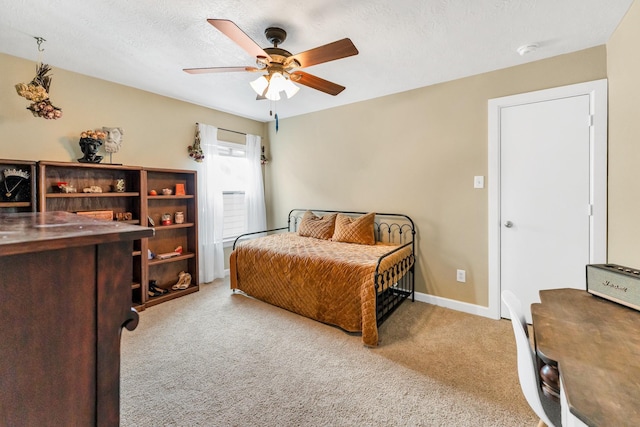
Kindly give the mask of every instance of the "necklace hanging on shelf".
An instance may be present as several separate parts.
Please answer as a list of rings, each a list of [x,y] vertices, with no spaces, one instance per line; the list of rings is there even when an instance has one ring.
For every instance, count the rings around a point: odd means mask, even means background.
[[[4,182],[4,186],[6,191],[5,195],[7,198],[11,198],[13,191],[22,183],[22,179],[18,180],[18,181],[10,190],[8,187],[7,183],[7,179],[5,179]]]
[[[4,188],[5,192],[3,198],[6,200],[10,200],[17,197],[20,192],[20,186],[25,180],[29,178],[28,172],[22,170],[16,169],[7,169],[3,171],[4,177]],[[17,178],[17,182],[13,185],[9,184],[9,178]]]

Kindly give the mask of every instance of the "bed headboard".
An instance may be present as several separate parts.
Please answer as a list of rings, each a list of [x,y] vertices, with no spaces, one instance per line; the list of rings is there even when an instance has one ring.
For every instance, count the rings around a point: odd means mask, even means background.
[[[376,213],[375,220],[374,229],[376,241],[403,245],[413,241],[415,237],[415,226],[413,220],[408,216],[403,214],[383,213]],[[289,231],[294,232],[298,231],[298,226],[305,212],[310,211],[319,216],[334,213],[340,213],[355,217],[367,214],[368,212],[359,212],[311,209],[294,209],[289,212],[288,219],[288,227]]]

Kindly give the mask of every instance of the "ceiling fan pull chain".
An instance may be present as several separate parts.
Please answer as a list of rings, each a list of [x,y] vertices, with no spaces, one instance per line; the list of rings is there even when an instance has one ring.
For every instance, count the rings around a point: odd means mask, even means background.
[[[275,107],[275,126],[276,134],[278,133],[279,125],[279,120],[277,112],[277,103],[276,105],[274,101]]]

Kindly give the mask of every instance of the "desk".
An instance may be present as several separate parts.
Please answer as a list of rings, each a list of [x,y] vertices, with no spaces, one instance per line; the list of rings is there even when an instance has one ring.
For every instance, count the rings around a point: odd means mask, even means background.
[[[592,295],[583,290],[569,289],[556,289],[540,291],[540,303],[531,306],[535,345],[538,356],[545,363],[558,366],[562,388],[568,408],[563,407],[563,421],[565,414],[574,416],[589,426],[640,426],[640,312]]]
[[[153,236],[153,229],[123,223],[100,221],[64,212],[0,214],[0,311],[2,322],[0,333],[0,424],[16,426],[119,426],[120,337],[122,326],[132,331],[138,323],[138,314],[131,309],[131,288],[133,240]]]

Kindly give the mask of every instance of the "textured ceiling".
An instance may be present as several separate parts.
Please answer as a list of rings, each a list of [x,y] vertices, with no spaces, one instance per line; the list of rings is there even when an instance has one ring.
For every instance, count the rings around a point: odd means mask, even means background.
[[[255,59],[206,22],[207,18],[231,19],[263,48],[270,46],[263,33],[266,27],[278,25],[287,31],[288,37],[281,47],[294,54],[347,37],[357,46],[359,55],[307,68],[306,72],[345,86],[346,90],[334,97],[303,86],[295,97],[277,102],[277,113],[284,118],[382,96],[605,44],[634,0],[314,0],[296,1],[272,0],[259,2],[255,0],[0,0],[0,52],[32,60],[39,59],[34,35],[45,39],[42,61],[57,67],[262,121],[269,121],[269,101],[257,101],[248,83],[258,76],[253,73],[236,73],[189,75],[181,69],[192,67],[255,65]],[[538,51],[520,57],[516,52],[518,46],[539,43]]]

